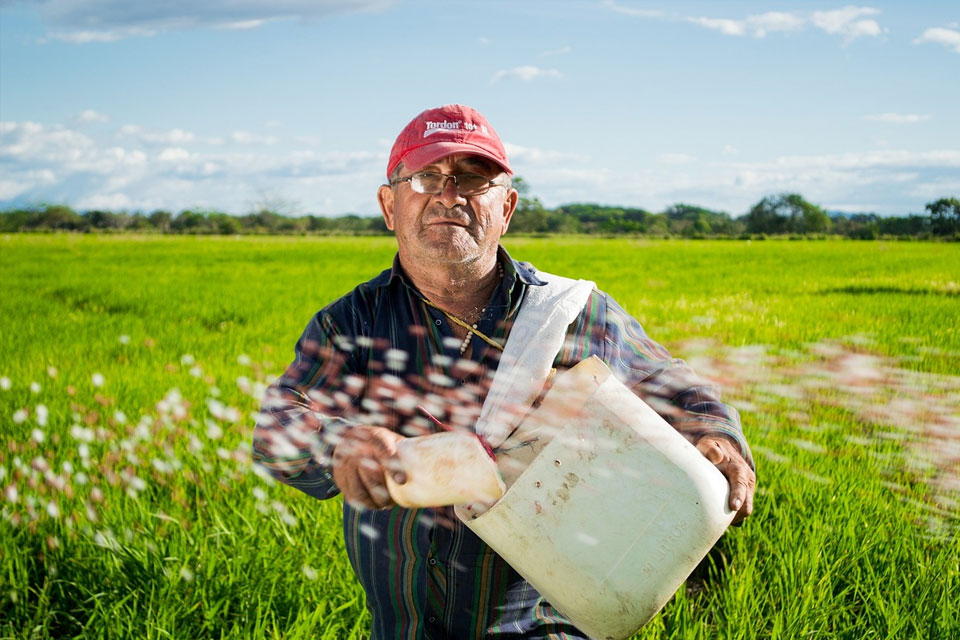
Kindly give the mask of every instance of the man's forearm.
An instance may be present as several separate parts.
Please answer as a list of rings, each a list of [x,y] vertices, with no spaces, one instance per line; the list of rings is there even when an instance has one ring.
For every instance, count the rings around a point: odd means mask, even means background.
[[[320,407],[302,392],[276,383],[268,391],[264,399],[254,432],[253,445],[253,460],[277,480],[296,488],[313,497],[323,499],[336,495],[339,491],[334,482],[331,469],[332,454],[341,432],[349,423],[341,418],[325,414]]]

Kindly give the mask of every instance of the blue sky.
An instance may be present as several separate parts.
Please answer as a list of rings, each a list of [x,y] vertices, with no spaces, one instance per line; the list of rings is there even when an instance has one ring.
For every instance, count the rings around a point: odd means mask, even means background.
[[[0,208],[58,201],[79,208],[141,209],[203,207],[242,213],[266,204],[289,214],[377,214],[375,196],[395,134],[420,110],[451,102],[467,103],[485,114],[507,144],[513,167],[548,207],[570,202],[621,204],[657,211],[679,201],[742,214],[766,194],[794,191],[831,210],[902,214],[922,211],[926,201],[960,193],[960,1],[855,3],[816,2],[612,2],[587,0],[503,2],[352,0],[236,0],[145,2],[118,0],[0,0]]]

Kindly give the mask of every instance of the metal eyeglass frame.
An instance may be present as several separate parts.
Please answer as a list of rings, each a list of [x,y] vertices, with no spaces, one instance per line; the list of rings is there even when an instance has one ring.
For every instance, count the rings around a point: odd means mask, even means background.
[[[427,171],[420,172],[416,172],[408,176],[390,181],[389,185],[394,186],[402,182],[409,182],[413,190],[418,193],[429,195],[436,195],[442,193],[445,189],[448,180],[453,179],[457,188],[457,192],[461,197],[481,195],[487,192],[494,186],[507,186],[489,179],[480,174],[470,172],[458,174],[444,174],[439,172]],[[440,176],[442,180],[439,190],[431,192],[421,191],[414,187],[413,181],[415,177],[427,175],[433,175]],[[475,176],[487,180],[486,185],[479,190],[472,191],[468,193],[461,193],[459,180],[467,176]]]

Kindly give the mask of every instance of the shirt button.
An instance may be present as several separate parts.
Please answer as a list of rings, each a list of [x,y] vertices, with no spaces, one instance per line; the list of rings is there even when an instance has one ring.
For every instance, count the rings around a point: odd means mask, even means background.
[[[430,623],[432,623],[436,622],[436,618],[435,616],[430,616],[428,619],[429,624]]]
[[[440,319],[436,319],[435,322],[436,325],[441,325],[441,321]]]
[[[437,560],[434,558],[430,558],[428,561],[430,565],[435,565],[437,564]]]
[[[461,386],[466,384],[467,382],[468,381],[464,378],[463,378],[459,380],[459,383]]]

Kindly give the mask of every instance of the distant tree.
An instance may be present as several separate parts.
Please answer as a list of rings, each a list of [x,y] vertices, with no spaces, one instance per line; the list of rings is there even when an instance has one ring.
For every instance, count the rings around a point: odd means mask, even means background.
[[[129,223],[127,228],[133,230],[142,231],[151,229],[152,226],[148,218],[142,212],[137,212],[130,217]]]
[[[904,217],[886,217],[878,218],[877,223],[878,233],[882,235],[909,236],[919,236],[931,233],[931,222],[929,217],[914,214]]]
[[[936,201],[928,203],[924,206],[930,215],[931,229],[934,234],[939,235],[951,235],[960,231],[960,199],[954,197],[949,198],[942,198]]]
[[[127,227],[130,222],[130,216],[125,212],[116,213],[102,210],[92,210],[84,213],[84,216],[93,228],[103,230],[121,230]]]
[[[154,228],[163,233],[166,233],[170,231],[173,216],[170,212],[162,210],[156,210],[147,217],[150,223]]]
[[[239,219],[235,216],[222,212],[211,212],[207,214],[207,224],[212,232],[222,235],[234,235],[240,233],[242,229],[242,225]]]
[[[519,201],[510,223],[510,229],[514,232],[546,232],[549,228],[549,214],[537,197],[529,197],[530,188],[528,183],[520,176],[513,176],[513,187],[518,191]]]
[[[681,203],[677,203],[668,207],[664,212],[669,222],[670,231],[685,236],[715,234],[739,234],[742,230],[742,225],[734,222],[729,214],[725,212],[715,211],[698,206]]]
[[[203,233],[206,228],[206,218],[203,213],[187,209],[182,211],[171,221],[171,229],[181,233]]]
[[[827,231],[830,225],[830,218],[822,208],[808,202],[799,194],[783,193],[775,196],[767,196],[753,206],[745,217],[746,230],[751,233],[821,233]]]
[[[61,230],[81,230],[88,227],[88,222],[69,206],[63,205],[45,205],[35,216],[31,216],[31,220],[29,226],[40,229]]]
[[[253,213],[240,217],[245,228],[256,233],[275,233],[281,226],[285,219],[283,216],[269,209],[260,209]]]

